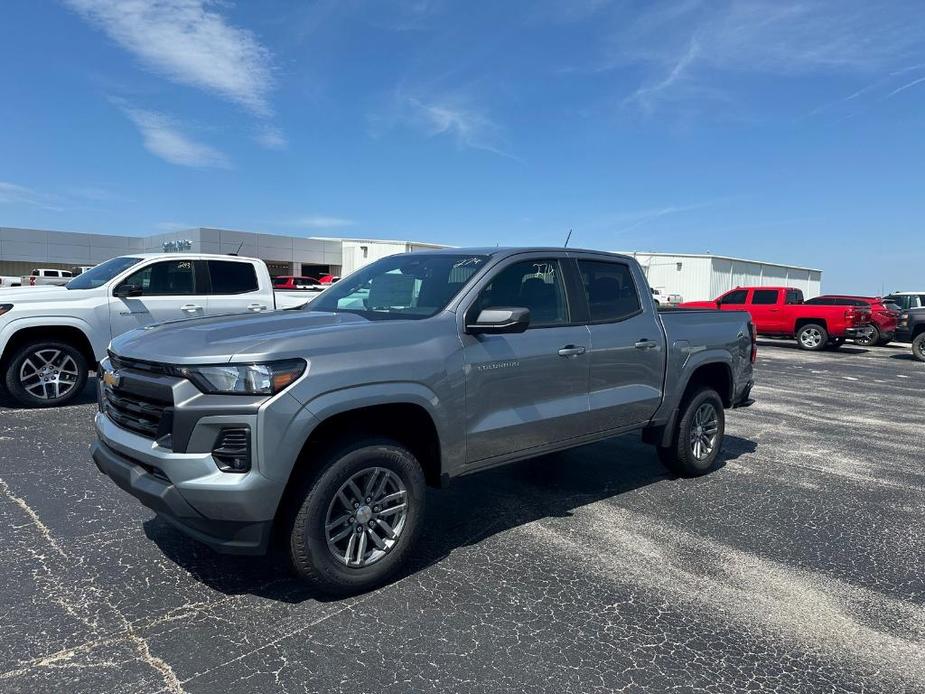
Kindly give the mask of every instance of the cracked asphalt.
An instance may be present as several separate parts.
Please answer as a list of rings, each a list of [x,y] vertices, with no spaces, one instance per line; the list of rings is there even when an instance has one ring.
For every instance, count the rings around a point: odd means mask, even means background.
[[[282,560],[222,557],[184,537],[96,472],[88,456],[93,410],[90,388],[82,404],[48,411],[0,410],[0,691],[9,692],[525,692],[925,692],[925,452],[921,436],[925,367],[899,346],[815,354],[802,352],[786,341],[760,344],[754,407],[727,413],[727,438],[719,468],[696,481],[671,477],[635,435],[469,477],[430,494],[426,535],[413,565],[395,582],[372,593],[340,601],[320,601],[289,575]]]

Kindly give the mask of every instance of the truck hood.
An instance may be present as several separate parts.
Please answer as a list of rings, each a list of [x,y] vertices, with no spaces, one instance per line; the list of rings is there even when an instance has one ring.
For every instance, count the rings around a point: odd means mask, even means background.
[[[264,359],[281,359],[297,354],[303,357],[315,338],[333,334],[342,345],[354,340],[356,332],[375,328],[375,323],[355,314],[286,310],[252,314],[231,314],[170,322],[136,329],[114,339],[111,348],[119,356],[160,363],[185,364],[222,363],[234,360],[253,361]]]
[[[10,303],[15,305],[34,304],[53,301],[57,302],[80,299],[83,292],[79,290],[68,290],[60,286],[48,285],[36,285],[38,286],[16,287],[0,290],[0,303]]]

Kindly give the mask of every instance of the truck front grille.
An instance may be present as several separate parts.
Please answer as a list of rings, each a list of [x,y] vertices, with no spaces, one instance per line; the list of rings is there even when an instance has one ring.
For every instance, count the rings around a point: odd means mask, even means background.
[[[157,438],[168,403],[160,402],[131,393],[120,391],[107,387],[105,391],[104,411],[114,423],[122,428],[152,439]]]
[[[169,373],[167,366],[159,363],[137,360],[119,356],[110,351],[108,354],[111,362],[114,369],[126,369],[138,371],[146,373],[163,375]]]

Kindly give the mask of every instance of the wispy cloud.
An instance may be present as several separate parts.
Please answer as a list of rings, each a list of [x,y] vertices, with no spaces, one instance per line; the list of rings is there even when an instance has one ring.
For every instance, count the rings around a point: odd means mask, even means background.
[[[222,4],[204,0],[63,0],[84,18],[99,27],[113,40],[136,57],[144,66],[176,82],[210,91],[239,104],[259,115],[269,115],[268,94],[273,84],[270,52],[263,46],[253,32],[230,25],[216,9]]]
[[[280,129],[268,126],[263,128],[254,136],[254,140],[261,146],[267,149],[274,150],[280,150],[285,149],[288,145],[288,141]]]
[[[459,95],[436,97],[427,97],[419,95],[410,95],[400,89],[393,94],[391,107],[385,116],[377,115],[371,118],[377,128],[400,126],[408,127],[428,137],[448,137],[454,141],[458,149],[473,149],[487,152],[517,161],[523,161],[508,150],[501,127],[482,110],[472,105],[470,100]]]
[[[729,199],[711,200],[684,205],[672,205],[616,215],[610,219],[611,224],[623,225],[615,229],[614,233],[625,233],[663,217],[713,207]]]
[[[890,2],[832,3],[801,0],[718,0],[714,2],[691,0],[684,2],[650,2],[643,12],[616,16],[619,28],[613,33],[603,69],[631,66],[642,67],[647,76],[628,100],[647,110],[686,96],[703,96],[702,87],[723,83],[719,78],[750,73],[777,76],[793,76],[823,73],[848,73],[875,74],[922,54],[925,26],[920,9],[911,3],[904,8]]]
[[[352,226],[356,223],[353,220],[339,217],[318,215],[307,215],[309,216],[300,217],[287,221],[285,226],[300,227],[315,229],[334,228],[340,228]]]
[[[0,181],[0,205],[21,205],[59,211],[64,208],[60,205],[60,196],[43,193],[27,187],[9,182]]]
[[[220,168],[230,168],[230,161],[224,153],[208,145],[195,141],[183,133],[172,119],[161,113],[132,107],[117,101],[124,113],[136,126],[141,134],[145,148],[154,155],[170,163],[183,166],[205,168],[209,167]]]
[[[921,77],[904,84],[894,89],[885,96],[884,99],[888,99],[906,90],[925,82],[925,77]]]

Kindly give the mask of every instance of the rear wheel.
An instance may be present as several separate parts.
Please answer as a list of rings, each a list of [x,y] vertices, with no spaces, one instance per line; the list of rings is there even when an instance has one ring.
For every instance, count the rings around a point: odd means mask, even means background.
[[[796,336],[799,348],[812,351],[819,351],[825,348],[828,342],[828,334],[826,330],[822,325],[810,323],[802,326],[798,331]]]
[[[83,391],[88,375],[88,368],[86,360],[81,352],[68,344],[48,341],[24,345],[15,352],[7,368],[5,382],[9,394],[20,404],[27,407],[50,407],[64,405]]]
[[[722,400],[717,392],[711,388],[705,387],[698,390],[687,399],[679,418],[670,445],[656,448],[659,458],[666,467],[679,475],[688,476],[697,476],[705,474],[713,467],[723,442],[725,420]]]
[[[914,357],[920,361],[925,362],[925,332],[918,335],[912,342],[912,353]]]
[[[365,439],[333,452],[327,456],[319,473],[305,484],[291,525],[289,539],[291,561],[296,572],[324,594],[343,595],[370,590],[386,581],[402,564],[415,543],[423,514],[425,494],[425,483],[422,469],[411,452],[396,442],[385,439]]]
[[[855,344],[862,346],[872,346],[877,344],[881,338],[881,334],[879,330],[876,326],[869,326],[865,331],[854,338]]]

